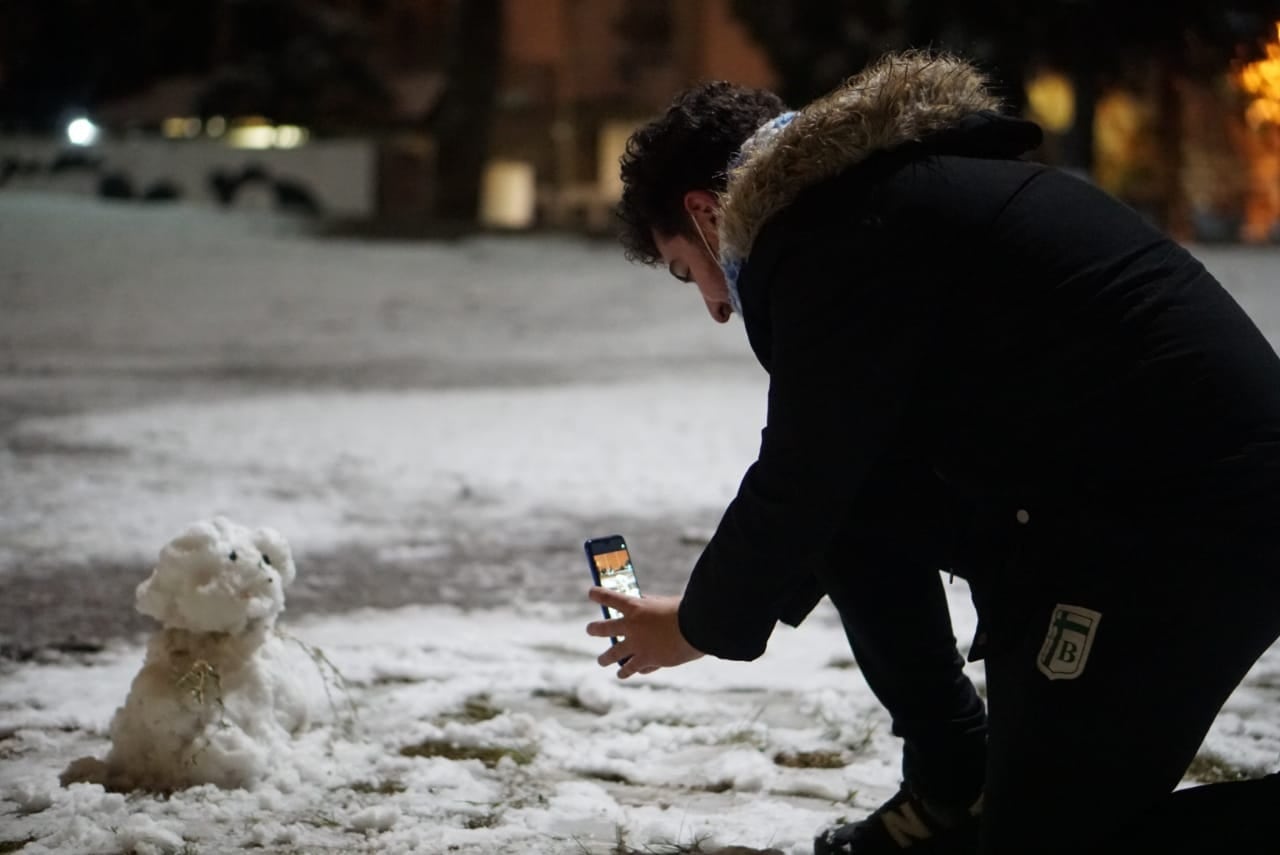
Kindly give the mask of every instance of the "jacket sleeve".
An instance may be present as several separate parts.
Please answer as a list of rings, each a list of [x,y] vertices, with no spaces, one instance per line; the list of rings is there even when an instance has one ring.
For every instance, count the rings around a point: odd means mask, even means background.
[[[767,416],[760,452],[691,573],[679,610],[679,625],[687,640],[700,651],[723,658],[749,660],[762,654],[777,620],[816,605],[812,567],[823,555],[868,473],[889,442],[928,361],[941,310],[940,286],[916,265],[871,239],[838,241],[829,238],[806,241],[780,257],[767,282],[773,349]]]

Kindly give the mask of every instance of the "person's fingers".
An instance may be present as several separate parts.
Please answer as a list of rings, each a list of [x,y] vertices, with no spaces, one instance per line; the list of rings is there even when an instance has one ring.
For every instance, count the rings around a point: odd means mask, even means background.
[[[637,661],[637,657],[633,656],[622,664],[617,675],[619,679],[626,679],[637,673],[641,673],[643,669]]]
[[[659,670],[661,666],[651,666],[640,669],[639,673],[643,675],[647,675],[655,672]]]
[[[625,619],[619,618],[591,622],[587,624],[586,631],[588,635],[603,637],[618,637],[627,635],[623,629]]]
[[[633,605],[638,602],[638,598],[626,596],[602,587],[596,586],[588,590],[588,598],[601,605],[615,609],[624,614],[628,613]]]
[[[598,665],[607,666],[620,661],[632,655],[631,645],[625,640],[612,646],[597,658]]]

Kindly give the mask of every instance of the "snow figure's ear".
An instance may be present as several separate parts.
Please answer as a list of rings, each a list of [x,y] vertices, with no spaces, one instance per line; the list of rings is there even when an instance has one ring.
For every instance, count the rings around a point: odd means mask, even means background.
[[[177,553],[203,552],[208,550],[211,545],[219,540],[219,532],[210,521],[200,521],[191,525],[180,535],[165,546],[162,553],[170,551]]]
[[[216,590],[221,561],[217,554],[225,541],[214,521],[203,520],[192,524],[177,537],[164,546],[159,555],[159,559],[149,578],[138,585],[135,594],[135,606],[140,613],[153,617],[168,627],[202,629],[208,628],[193,625],[187,612],[194,592]]]
[[[264,562],[276,570],[280,577],[282,589],[292,583],[296,576],[296,569],[288,542],[279,532],[271,528],[260,528],[253,532],[252,539],[255,546],[263,556]]]

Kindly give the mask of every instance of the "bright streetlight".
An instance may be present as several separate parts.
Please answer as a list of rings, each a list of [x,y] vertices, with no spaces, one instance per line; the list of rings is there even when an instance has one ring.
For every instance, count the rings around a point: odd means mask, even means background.
[[[73,144],[79,146],[90,146],[96,142],[100,134],[99,128],[87,118],[81,117],[70,122],[66,130],[68,140]]]

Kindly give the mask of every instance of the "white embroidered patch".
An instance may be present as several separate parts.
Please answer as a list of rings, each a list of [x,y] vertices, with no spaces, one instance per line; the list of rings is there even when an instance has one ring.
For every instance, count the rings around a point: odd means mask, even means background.
[[[1074,605],[1058,604],[1054,608],[1046,638],[1037,659],[1037,668],[1051,680],[1074,679],[1080,676],[1084,671],[1101,616],[1098,611]]]

